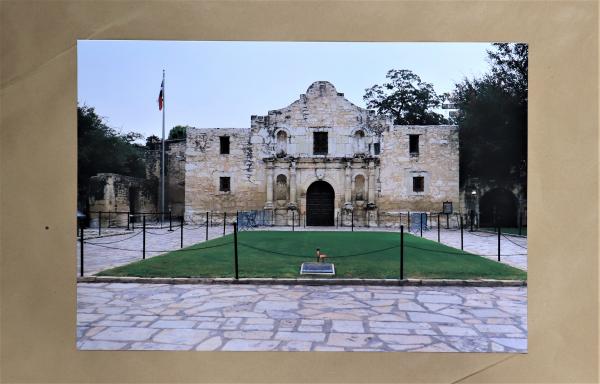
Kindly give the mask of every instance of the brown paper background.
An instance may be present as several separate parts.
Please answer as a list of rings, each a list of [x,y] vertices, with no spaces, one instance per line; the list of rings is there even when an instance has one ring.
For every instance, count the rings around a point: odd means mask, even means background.
[[[598,382],[598,4],[592,1],[548,2],[310,2],[113,2],[21,2],[1,2],[1,238],[1,382],[469,382]],[[78,352],[75,347],[76,93],[76,39],[248,40],[373,41],[521,41],[530,43],[529,208],[529,354],[409,353],[322,353]]]

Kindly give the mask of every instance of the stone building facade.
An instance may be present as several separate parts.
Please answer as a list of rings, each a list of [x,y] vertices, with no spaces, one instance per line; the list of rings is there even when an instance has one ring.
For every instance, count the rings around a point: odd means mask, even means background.
[[[349,220],[351,211],[358,226],[367,222],[390,226],[398,222],[399,211],[440,212],[445,201],[453,202],[455,211],[459,211],[459,160],[457,127],[448,125],[424,126],[400,126],[350,102],[327,81],[319,81],[312,84],[300,98],[284,108],[269,111],[267,115],[251,116],[249,129],[230,128],[188,129],[185,152],[185,215],[190,219],[207,211],[232,213],[241,210],[268,210],[277,224],[289,224],[292,217],[304,217],[307,225],[334,225],[335,220]]]
[[[127,224],[127,213],[137,214],[146,213],[153,214],[160,211],[161,146],[159,141],[146,149],[144,158],[146,166],[145,178],[138,178],[112,173],[100,173],[90,178],[87,211],[89,213],[90,225],[94,227],[98,225],[98,220],[102,219],[102,226],[123,226]],[[165,213],[170,209],[174,218],[184,214],[185,172],[185,155],[186,145],[185,140],[165,140]],[[155,221],[159,215],[146,215],[150,219]],[[131,220],[140,220],[135,217]],[[102,211],[102,215],[97,214]]]
[[[89,181],[89,212],[90,226],[97,227],[101,219],[101,226],[123,226],[127,224],[128,220],[128,213],[156,212],[156,184],[152,179],[138,178],[112,173],[100,173],[95,176],[91,177]],[[102,215],[97,213],[102,211]]]
[[[165,140],[165,211],[171,210],[174,216],[183,216],[185,201],[184,195],[185,191],[185,159],[186,143],[185,139]],[[161,168],[161,146],[159,141],[155,146],[146,151],[145,161],[147,178],[152,179],[160,186]],[[160,209],[160,190],[157,196],[156,207]]]

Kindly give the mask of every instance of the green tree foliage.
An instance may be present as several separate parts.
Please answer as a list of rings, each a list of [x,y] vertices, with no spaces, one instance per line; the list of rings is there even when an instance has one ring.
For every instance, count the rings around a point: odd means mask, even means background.
[[[160,148],[161,144],[161,140],[158,136],[154,135],[153,135],[146,137],[146,148],[153,150],[156,149]]]
[[[178,139],[185,139],[186,137],[186,128],[190,127],[189,126],[185,126],[177,125],[172,128],[169,132],[168,137],[169,140]]]
[[[494,49],[487,52],[493,69],[487,75],[476,79],[466,79],[456,85],[453,100],[459,108],[456,121],[459,126],[461,181],[463,185],[467,178],[476,177],[482,180],[492,181],[509,187],[516,184],[526,185],[527,133],[527,90],[528,46],[524,44],[504,44],[494,44]]]
[[[378,114],[388,116],[393,119],[394,124],[403,125],[420,125],[443,124],[448,123],[443,115],[433,112],[432,109],[440,106],[443,100],[443,96],[437,95],[432,84],[424,82],[415,74],[409,70],[393,70],[388,71],[386,78],[390,80],[382,85],[376,85],[366,89],[363,98],[367,104],[367,108],[376,110]]]
[[[132,132],[126,134],[122,134],[109,127],[95,111],[93,107],[83,106],[77,107],[78,129],[78,189],[82,198],[86,195],[89,178],[99,173],[115,173],[137,177],[145,177],[145,168],[143,146],[133,143],[144,137],[140,134]]]

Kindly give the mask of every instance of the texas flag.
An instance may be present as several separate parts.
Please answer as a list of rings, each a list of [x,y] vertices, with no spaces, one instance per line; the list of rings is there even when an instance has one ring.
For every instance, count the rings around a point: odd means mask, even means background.
[[[164,79],[161,83],[161,88],[159,93],[158,100],[159,110],[162,110],[164,101]]]

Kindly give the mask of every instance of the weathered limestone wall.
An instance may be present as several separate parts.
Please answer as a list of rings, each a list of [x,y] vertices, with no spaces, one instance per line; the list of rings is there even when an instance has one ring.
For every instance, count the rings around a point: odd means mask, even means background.
[[[115,214],[114,212],[133,212],[137,213],[152,212],[156,212],[156,207],[155,203],[156,199],[156,184],[148,180],[111,173],[101,173],[90,178],[90,193],[89,198],[91,217],[91,226],[98,226],[98,211],[102,211],[102,226],[108,225],[109,215],[107,212],[113,212],[110,217],[111,221],[111,225],[127,225],[127,214]]]
[[[266,195],[264,175],[264,163],[257,160],[255,152],[259,149],[260,143],[252,144],[251,139],[251,133],[249,129],[227,129],[223,128],[203,129],[192,129],[187,129],[187,138],[185,170],[186,175],[185,192],[185,215],[193,220],[195,216],[204,215],[206,211],[231,212],[238,210],[263,209]],[[230,136],[230,154],[220,154],[220,136]],[[220,177],[230,177],[231,183],[229,192],[219,191],[219,183]]]
[[[269,111],[267,116],[251,116],[251,129],[256,135],[260,136],[266,145],[265,150],[273,156],[277,155],[281,150],[277,139],[280,132],[286,137],[285,154],[296,157],[352,157],[358,153],[366,154],[373,153],[372,143],[379,141],[377,132],[383,130],[389,121],[376,117],[372,113],[351,103],[327,81],[319,81],[312,84],[300,98],[288,106],[280,109]],[[328,152],[326,156],[313,154],[313,132],[328,132]],[[357,131],[363,131],[364,137],[360,142],[354,138]]]
[[[172,213],[175,217],[183,214],[185,206],[185,158],[186,144],[185,140],[166,140],[165,161],[166,165],[165,170],[166,175],[165,190],[165,208],[166,212],[171,206]],[[146,150],[146,173],[148,179],[155,179],[160,190],[160,184],[161,170],[160,166],[161,156],[161,149],[160,144],[154,149]],[[155,204],[160,208],[160,201]],[[157,190],[157,196],[159,196],[159,190]]]
[[[461,208],[459,193],[458,131],[456,126],[440,126],[395,126],[389,131],[384,133],[379,180],[380,196],[378,200],[378,207],[384,211],[394,211],[401,210],[438,212],[442,210],[442,202],[451,201],[456,212]],[[419,134],[419,156],[413,156],[409,154],[409,134]],[[413,179],[416,175],[424,177],[424,192],[413,192]]]
[[[264,116],[252,116],[250,129],[188,129],[185,158],[185,204],[186,216],[203,215],[206,211],[233,212],[238,210],[273,209],[276,224],[291,224],[291,209],[298,209],[298,215],[306,215],[306,195],[308,187],[317,180],[324,180],[333,187],[335,194],[335,215],[343,215],[343,222],[348,226],[351,216],[348,209],[353,209],[355,225],[377,224],[390,225],[399,223],[398,211],[440,212],[444,201],[452,201],[456,212],[462,207],[459,201],[458,134],[456,126],[396,126],[351,103],[328,82],[319,81],[312,84],[301,97],[287,107],[270,111]],[[328,150],[326,155],[314,155],[313,150],[313,132],[328,132]],[[419,156],[409,155],[409,134],[419,134]],[[219,136],[230,136],[230,155],[219,154]],[[422,176],[425,180],[423,192],[413,192],[413,176]],[[219,177],[231,177],[231,192],[219,191]],[[380,154],[375,151],[375,143],[380,144]]]

